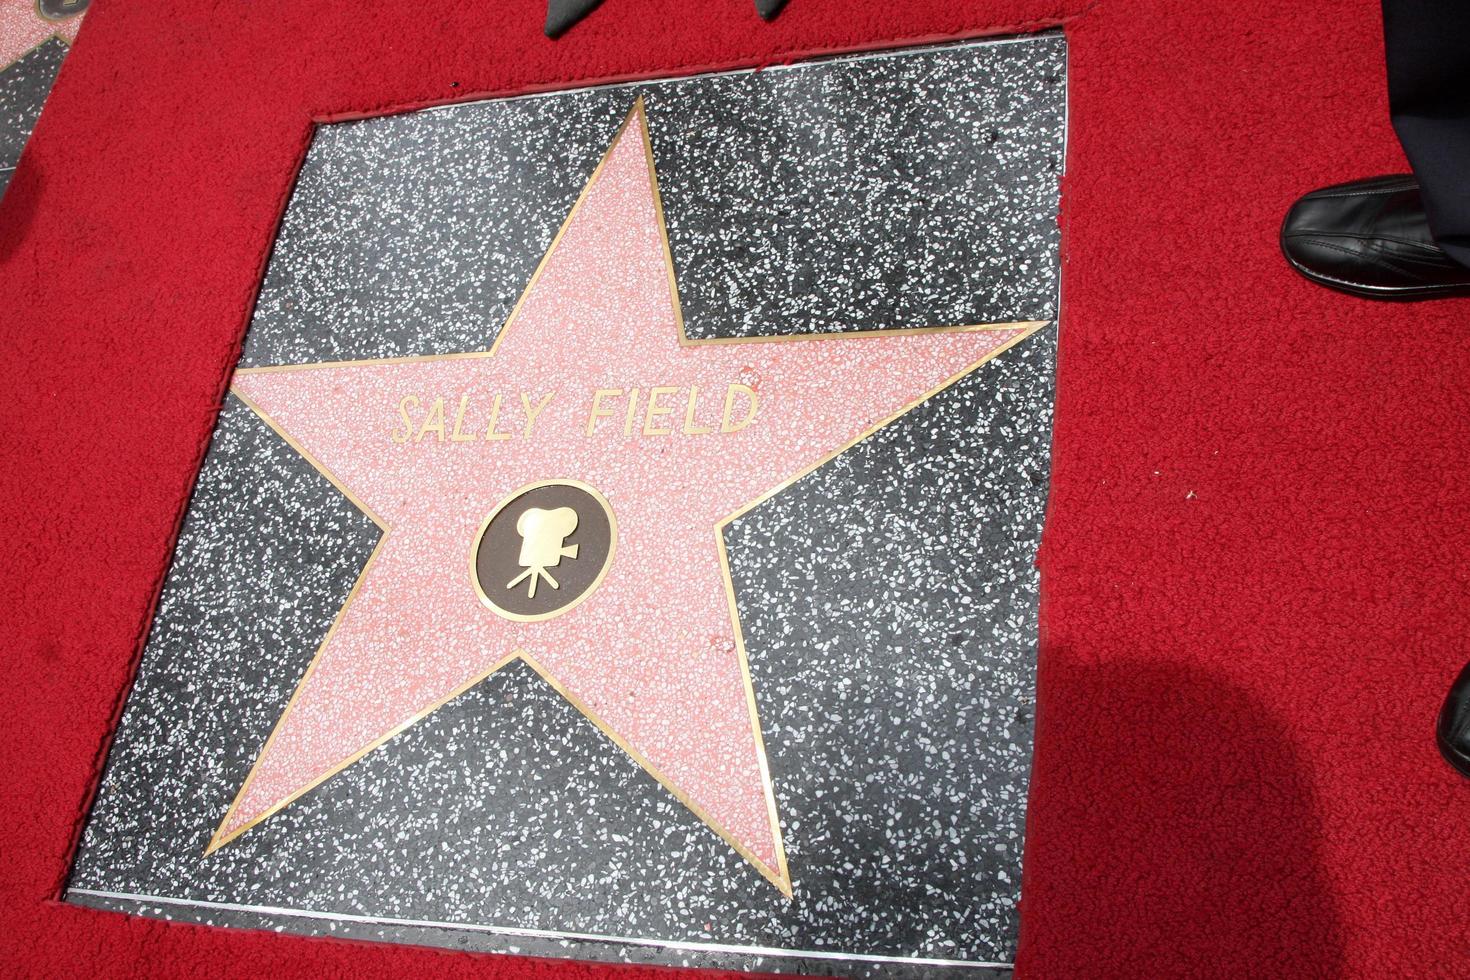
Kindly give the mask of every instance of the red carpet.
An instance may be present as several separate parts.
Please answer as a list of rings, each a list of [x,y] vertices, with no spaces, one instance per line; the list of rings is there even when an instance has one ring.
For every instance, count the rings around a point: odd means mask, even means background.
[[[568,975],[576,966],[165,924],[59,905],[71,849],[128,680],[311,121],[594,80],[774,61],[809,52],[1044,26],[1065,17],[1071,43],[1071,128],[1064,205],[1065,292],[1052,499],[1044,553],[1044,649],[1023,900],[1021,968],[1026,976],[1289,975],[1417,976],[1463,972],[1470,945],[1463,895],[1470,858],[1470,788],[1437,760],[1430,731],[1439,696],[1470,649],[1470,302],[1391,306],[1338,297],[1295,278],[1276,253],[1275,226],[1294,195],[1316,185],[1404,167],[1387,122],[1376,6],[1150,0],[855,3],[848,0],[796,0],[772,26],[731,0],[611,0],[557,44],[540,39],[540,4],[199,4],[101,2],[92,9],[0,211],[0,379],[9,413],[0,482],[9,647],[0,710],[0,761],[9,813],[0,832],[0,961],[30,975]]]

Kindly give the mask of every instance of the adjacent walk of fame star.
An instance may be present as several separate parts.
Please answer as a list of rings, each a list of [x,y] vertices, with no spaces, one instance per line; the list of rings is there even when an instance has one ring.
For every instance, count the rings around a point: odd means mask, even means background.
[[[212,852],[508,663],[521,658],[786,895],[793,892],[722,536],[725,524],[1041,327],[1040,322],[735,343],[691,341],[685,336],[641,99],[636,102],[490,350],[466,354],[238,370],[232,389],[382,528],[382,537],[209,845]],[[548,616],[513,616],[509,603],[551,602]],[[538,593],[529,598],[524,577],[507,587],[521,567],[541,568]],[[579,535],[597,532],[606,546],[571,547]],[[496,525],[493,514],[518,506],[522,519]],[[610,555],[603,569],[578,565]],[[538,487],[544,501],[516,495]],[[554,609],[572,589],[579,601]]]

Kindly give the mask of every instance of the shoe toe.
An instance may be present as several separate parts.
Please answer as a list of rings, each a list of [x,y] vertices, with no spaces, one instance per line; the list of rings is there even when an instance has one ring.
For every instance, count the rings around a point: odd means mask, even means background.
[[[1449,764],[1466,776],[1470,776],[1470,665],[1467,665],[1455,681],[1441,709],[1436,728],[1437,743],[1442,755]]]
[[[1284,220],[1280,235],[1280,244],[1285,255],[1296,268],[1309,276],[1331,280],[1359,281],[1363,276],[1364,242],[1356,236],[1342,234],[1340,216],[1333,200],[1308,195],[1295,203],[1289,210]]]
[[[1387,271],[1374,251],[1371,230],[1366,219],[1376,206],[1371,202],[1381,199],[1381,191],[1344,193],[1341,188],[1325,188],[1302,197],[1287,212],[1280,234],[1280,245],[1285,255],[1300,272],[1324,284],[1336,286],[1346,285],[1371,289],[1385,285]]]

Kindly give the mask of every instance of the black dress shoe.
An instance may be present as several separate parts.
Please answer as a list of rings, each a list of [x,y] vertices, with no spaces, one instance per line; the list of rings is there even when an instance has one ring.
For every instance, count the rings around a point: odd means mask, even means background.
[[[1446,761],[1464,775],[1470,778],[1470,664],[1467,664],[1452,685],[1439,715],[1436,732],[1439,749]]]
[[[1306,278],[1325,286],[1360,296],[1389,299],[1421,299],[1470,294],[1470,269],[1455,262],[1432,238],[1416,180],[1408,175],[1372,178],[1315,190],[1297,201],[1287,213],[1280,235],[1281,247],[1289,263]]]

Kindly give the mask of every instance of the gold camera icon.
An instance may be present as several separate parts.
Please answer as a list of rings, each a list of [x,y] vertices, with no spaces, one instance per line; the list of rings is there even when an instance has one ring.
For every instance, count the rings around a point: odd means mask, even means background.
[[[548,570],[559,565],[563,558],[577,559],[579,548],[578,544],[566,545],[564,540],[575,531],[578,525],[578,516],[574,509],[567,507],[548,509],[531,507],[517,519],[516,528],[522,539],[518,563],[525,570],[505,585],[508,590],[529,579],[528,598],[534,598],[539,580],[543,579],[554,589],[560,589],[559,584]]]

